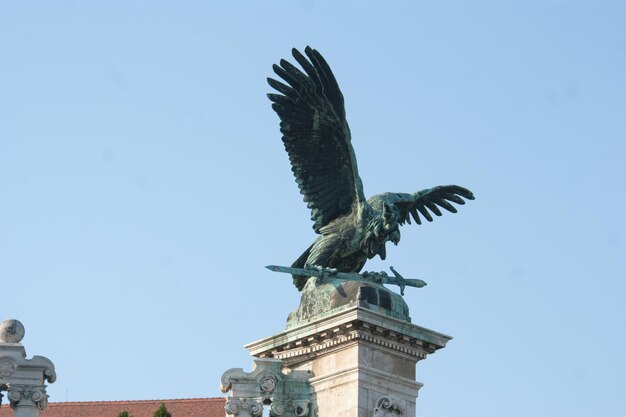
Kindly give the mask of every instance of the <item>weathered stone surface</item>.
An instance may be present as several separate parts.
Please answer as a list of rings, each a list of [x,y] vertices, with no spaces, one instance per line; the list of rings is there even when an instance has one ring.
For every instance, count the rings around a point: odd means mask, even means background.
[[[13,319],[3,321],[0,325],[0,341],[7,343],[20,343],[26,333],[24,327],[20,321]]]
[[[341,311],[287,330],[283,333],[246,345],[252,355],[257,357],[282,359],[285,366],[290,370],[311,371],[313,375],[310,382],[314,392],[313,399],[318,408],[318,417],[365,417],[394,415],[415,416],[415,401],[422,384],[415,381],[416,363],[437,350],[444,347],[451,337],[359,306],[353,306]],[[382,398],[387,398],[391,403],[385,402]]]

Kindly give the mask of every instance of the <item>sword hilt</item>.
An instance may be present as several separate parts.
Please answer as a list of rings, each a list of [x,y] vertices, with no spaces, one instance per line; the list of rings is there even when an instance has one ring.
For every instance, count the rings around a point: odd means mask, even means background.
[[[390,269],[395,276],[398,280],[398,281],[397,285],[401,288],[400,289],[401,294],[403,297],[406,284],[405,278],[399,273],[397,272],[393,266],[390,266]]]

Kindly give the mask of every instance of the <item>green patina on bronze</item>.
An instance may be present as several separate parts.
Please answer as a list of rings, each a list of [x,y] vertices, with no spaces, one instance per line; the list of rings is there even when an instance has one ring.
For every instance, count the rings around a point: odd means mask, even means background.
[[[367,281],[348,280],[329,277],[310,277],[301,293],[301,299],[299,307],[289,315],[287,322],[287,329],[293,328],[336,313],[357,305],[404,321],[411,322],[408,306],[401,296],[389,290],[382,285]]]
[[[318,319],[356,305],[380,312],[391,317],[410,322],[409,309],[402,297],[388,290],[381,284],[390,284],[400,286],[402,296],[406,286],[420,288],[428,285],[424,281],[417,279],[405,279],[392,266],[393,277],[384,272],[343,273],[333,269],[323,268],[298,268],[270,265],[265,267],[275,272],[305,275],[310,277],[302,290],[300,306],[288,317],[287,328],[292,328],[305,323],[312,319]]]
[[[343,273],[358,273],[368,260],[378,255],[382,260],[386,259],[386,243],[390,241],[397,245],[400,240],[400,226],[413,220],[420,225],[424,219],[430,222],[436,216],[442,216],[442,209],[455,214],[458,210],[452,203],[463,205],[466,200],[474,200],[473,192],[456,185],[437,186],[412,193],[383,193],[366,199],[358,170],[345,110],[343,96],[328,64],[318,51],[306,46],[304,54],[293,48],[292,53],[301,70],[284,59],[272,68],[283,82],[268,77],[268,84],[279,93],[267,94],[279,118],[283,143],[288,154],[297,184],[311,213],[314,231],[320,235],[291,266],[295,268],[331,268]],[[303,294],[303,304],[294,314],[299,317],[310,317],[309,311],[317,311],[320,315],[332,308],[330,301],[340,288],[345,289],[345,284],[334,286],[328,283],[308,284],[314,279],[308,274],[295,273],[292,278],[298,290],[311,293]],[[363,283],[358,293],[369,294],[377,283]]]
[[[407,286],[421,288],[427,285],[425,281],[418,279],[406,279],[395,270],[392,265],[390,268],[394,276],[390,276],[385,272],[364,272],[360,274],[356,273],[347,273],[341,272],[335,269],[319,268],[302,268],[286,267],[270,265],[265,267],[275,272],[291,273],[290,274],[313,277],[317,277],[321,278],[327,276],[334,278],[346,280],[353,280],[371,282],[377,284],[388,284],[400,286],[401,295],[404,295],[405,287]]]

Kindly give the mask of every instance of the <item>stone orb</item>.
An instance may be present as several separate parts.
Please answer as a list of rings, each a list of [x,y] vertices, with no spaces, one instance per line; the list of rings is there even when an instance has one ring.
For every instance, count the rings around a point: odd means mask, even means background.
[[[25,329],[21,322],[17,320],[13,319],[3,321],[0,325],[0,341],[7,343],[20,343],[23,338],[25,334]]]

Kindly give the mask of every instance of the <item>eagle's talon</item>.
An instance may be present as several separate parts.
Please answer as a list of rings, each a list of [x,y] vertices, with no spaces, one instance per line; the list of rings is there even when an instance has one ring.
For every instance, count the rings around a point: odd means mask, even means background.
[[[366,280],[377,284],[381,284],[385,281],[383,280],[389,276],[383,271],[379,272],[369,271],[364,271],[361,275]]]
[[[319,265],[314,265],[310,267],[320,272],[318,278],[322,281],[328,276],[332,277],[337,275],[338,271],[339,272],[337,268],[330,268]]]

